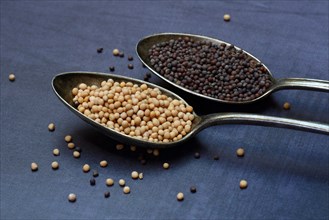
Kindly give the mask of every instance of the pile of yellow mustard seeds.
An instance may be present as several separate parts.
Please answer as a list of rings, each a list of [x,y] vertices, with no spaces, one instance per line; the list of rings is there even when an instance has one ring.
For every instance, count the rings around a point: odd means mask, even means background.
[[[100,87],[93,85],[89,86],[84,83],[79,84],[77,88],[72,88],[73,100],[80,112],[104,126],[135,138],[142,139],[153,142],[163,142],[165,143],[179,140],[190,131],[194,117],[192,107],[185,104],[180,100],[174,99],[164,94],[157,88],[150,88],[145,84],[138,85],[131,82],[116,82],[111,79],[107,81],[103,81]]]

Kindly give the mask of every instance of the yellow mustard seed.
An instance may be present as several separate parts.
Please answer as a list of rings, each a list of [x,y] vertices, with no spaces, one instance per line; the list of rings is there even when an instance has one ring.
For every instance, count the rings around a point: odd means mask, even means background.
[[[246,180],[241,180],[240,183],[240,188],[243,189],[247,188],[248,184]]]
[[[50,131],[54,131],[55,129],[55,124],[54,123],[50,123],[48,126],[48,130]]]
[[[74,149],[75,145],[73,142],[71,142],[67,144],[68,148],[70,149]]]
[[[176,197],[177,197],[177,200],[180,201],[184,200],[184,194],[181,192],[179,192]]]
[[[112,52],[114,56],[118,56],[120,52],[118,49],[114,49]]]
[[[55,162],[52,162],[51,166],[53,167],[51,168],[55,170],[59,168],[59,163],[57,161],[53,161]]]
[[[10,81],[15,81],[15,75],[13,73],[9,74],[9,77],[8,77]]]
[[[38,166],[37,163],[33,162],[31,164],[31,170],[33,171],[37,171],[38,170]]]
[[[80,152],[78,151],[73,151],[73,155],[75,158],[79,158],[80,156]]]
[[[170,167],[169,163],[163,163],[163,167],[164,169],[168,169]]]
[[[55,148],[54,150],[53,148],[53,155],[55,156],[59,156],[60,154],[60,153],[59,149]]]
[[[154,157],[155,156],[159,156],[160,153],[158,149],[154,149],[153,152]]]
[[[100,166],[102,167],[106,167],[108,164],[109,163],[105,160],[101,160],[103,161],[100,161]]]
[[[225,14],[223,17],[224,21],[228,21],[226,22],[230,21],[230,17],[231,18],[229,14]]]
[[[131,174],[131,176],[133,179],[137,179],[139,176],[138,172],[137,171],[133,171]]]
[[[136,146],[130,146],[130,150],[134,152],[136,151]]]
[[[285,102],[283,105],[283,109],[288,110],[292,107],[291,106],[289,102]]]
[[[125,194],[129,194],[130,192],[130,187],[128,186],[124,186],[123,191]]]
[[[243,148],[238,148],[236,151],[237,156],[239,157],[243,157],[245,152]]]
[[[114,184],[114,180],[110,178],[107,178],[106,181],[106,185],[109,186],[113,186]]]
[[[125,186],[125,180],[124,179],[120,179],[119,182],[120,187],[121,186]]]
[[[143,173],[139,173],[138,177],[141,181],[143,178]]]
[[[83,167],[83,172],[89,172],[90,170],[90,166],[87,164],[86,163]]]
[[[72,136],[70,135],[66,135],[65,138],[64,138],[67,143],[72,142]]]
[[[75,202],[76,200],[76,195],[74,193],[70,193],[68,196],[69,203],[70,202]]]

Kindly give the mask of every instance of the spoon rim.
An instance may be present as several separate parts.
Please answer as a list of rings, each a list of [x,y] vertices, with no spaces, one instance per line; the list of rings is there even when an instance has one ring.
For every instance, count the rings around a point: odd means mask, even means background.
[[[225,41],[218,39],[206,36],[186,33],[164,32],[160,33],[157,33],[146,36],[139,40],[135,48],[138,57],[143,64],[153,73],[158,77],[170,84],[186,92],[197,96],[203,98],[220,103],[228,104],[241,105],[250,104],[256,102],[265,97],[269,95],[275,88],[277,81],[273,76],[271,72],[267,66],[263,62],[253,55],[247,51],[235,45]],[[139,52],[140,44],[147,39],[156,37],[161,36],[169,36],[172,35],[178,37],[185,37],[200,38],[214,43],[215,41],[217,45],[223,43],[227,45],[232,45],[235,49],[240,50],[255,60],[263,66],[268,72],[270,76],[270,79],[273,84],[260,96],[254,99],[246,101],[230,101],[218,99],[198,93],[194,91],[185,88],[173,82],[166,78],[156,71],[149,65],[146,63]]]
[[[152,142],[147,140],[135,138],[115,130],[107,127],[93,120],[86,116],[69,103],[60,95],[55,87],[55,81],[64,76],[68,76],[76,74],[80,74],[92,76],[104,76],[108,79],[121,79],[126,82],[130,82],[134,83],[137,82],[141,84],[146,84],[152,88],[157,88],[166,95],[170,93],[170,97],[175,98],[182,101],[185,105],[189,105],[185,100],[178,95],[158,85],[138,79],[130,77],[119,75],[107,73],[98,72],[80,71],[72,71],[68,72],[63,72],[58,74],[53,77],[51,82],[52,88],[57,97],[74,113],[86,122],[99,129],[102,129],[103,133],[115,140],[121,142],[115,137],[121,137],[127,141],[120,141],[126,144],[136,145],[140,147],[163,148],[168,148],[180,145],[190,139],[194,134],[193,128],[198,125],[202,121],[202,117],[197,115],[193,109],[193,114],[195,117],[192,123],[191,131],[184,136],[180,140],[168,142]],[[83,82],[87,84],[89,82]],[[114,134],[113,136],[109,134]]]

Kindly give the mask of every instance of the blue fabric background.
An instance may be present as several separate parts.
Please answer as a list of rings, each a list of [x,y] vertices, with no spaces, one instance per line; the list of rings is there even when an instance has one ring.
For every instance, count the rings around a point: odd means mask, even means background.
[[[313,78],[328,80],[328,1],[135,1],[0,1],[1,22],[0,36],[1,114],[1,219],[329,219],[329,213],[329,168],[329,136],[287,129],[242,125],[228,125],[211,127],[203,131],[184,146],[161,151],[159,157],[155,158],[150,156],[147,165],[142,165],[136,160],[142,149],[135,152],[115,150],[115,142],[104,136],[70,112],[56,97],[51,88],[51,80],[56,74],[67,71],[89,71],[108,72],[109,65],[116,65],[115,73],[142,79],[147,70],[142,67],[135,53],[135,44],[144,36],[161,32],[180,32],[204,35],[228,41],[252,53],[266,64],[276,78],[292,77]],[[153,76],[150,81],[164,86],[183,96],[195,109],[198,114],[233,111],[247,112],[329,123],[328,93],[291,90],[278,92],[263,101],[251,106],[235,107],[204,101],[180,92]],[[100,175],[94,188],[89,185],[91,173],[83,174],[81,168],[84,163],[88,163],[95,169],[103,158],[109,161],[108,168],[98,168]],[[111,188],[105,187],[104,180],[109,177],[117,179],[124,178],[131,189],[131,195],[124,195],[117,183]],[[75,144],[83,149],[81,159],[74,159],[64,140],[65,134],[72,134]],[[144,179],[136,181],[130,178],[130,174],[134,169],[144,173]],[[112,57],[113,48],[119,48],[125,52],[126,58]],[[69,203],[66,196],[71,192],[77,193],[77,203]],[[246,190],[239,190],[239,179],[247,179],[249,185]],[[237,158],[235,152],[238,147],[243,147],[246,153],[244,158]],[[127,69],[129,54],[134,55],[134,70]],[[54,172],[49,165],[55,160],[59,161],[60,169]],[[39,164],[39,171],[32,173],[29,166],[34,161]],[[282,104],[288,100],[292,106],[291,111],[283,111]],[[176,200],[176,194],[181,191],[186,195],[182,203]],[[46,129],[50,122],[56,123],[56,131],[52,133]],[[7,77],[11,71],[16,74],[16,82],[10,82]],[[55,147],[60,149],[61,155],[55,158],[51,152]],[[105,200],[102,193],[109,188],[112,197]],[[223,22],[224,13],[231,14],[231,22]],[[194,195],[189,192],[190,185],[195,185],[198,191]],[[163,170],[162,165],[166,161],[171,164],[170,170]],[[200,152],[201,158],[197,160],[193,156],[196,151]],[[216,161],[212,159],[215,154],[220,154],[220,160]],[[100,47],[104,48],[102,55],[95,52]]]

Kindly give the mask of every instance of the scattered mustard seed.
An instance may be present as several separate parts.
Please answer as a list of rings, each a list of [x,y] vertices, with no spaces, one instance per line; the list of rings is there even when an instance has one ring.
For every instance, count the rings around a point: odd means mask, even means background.
[[[68,148],[70,149],[74,149],[75,145],[73,142],[71,142],[67,144]]]
[[[79,158],[80,156],[80,152],[76,151],[73,151],[73,155],[75,158]]]
[[[109,186],[113,186],[114,184],[114,180],[110,178],[107,178],[106,181],[106,185]]]
[[[72,136],[68,135],[66,135],[65,138],[64,138],[67,143],[72,142]]]
[[[50,131],[54,131],[55,129],[55,124],[54,123],[50,123],[48,126],[48,130]]]
[[[121,150],[124,149],[124,145],[122,144],[117,144],[116,147],[117,150]]]
[[[120,187],[121,186],[125,186],[125,180],[124,179],[120,179],[119,182]]]
[[[159,156],[160,153],[158,149],[154,149],[153,152],[154,157],[155,156]]]
[[[238,148],[236,152],[236,153],[238,157],[243,157],[245,152],[244,153],[244,149],[242,148]]]
[[[74,193],[70,193],[68,196],[68,200],[71,202],[75,202],[76,200],[76,195]]]
[[[116,56],[118,56],[120,52],[118,49],[114,49],[113,51],[113,55]]]
[[[248,184],[246,180],[241,180],[240,183],[240,188],[243,189],[247,188]]]
[[[134,152],[135,150],[136,152],[136,146],[130,146],[130,150]]]
[[[83,172],[89,172],[90,170],[90,166],[87,164],[86,163],[83,167]]]
[[[170,163],[163,163],[163,167],[164,169],[168,169],[170,165],[168,164]]]
[[[8,78],[9,78],[10,81],[15,81],[15,75],[12,73],[11,73]]]
[[[106,198],[110,197],[110,192],[108,191],[107,190],[104,194],[105,199]]]
[[[138,172],[137,171],[133,171],[131,174],[131,176],[133,179],[137,179],[139,176]]]
[[[283,105],[283,109],[285,110],[289,110],[291,107],[290,103],[289,102],[285,102]]]
[[[33,171],[37,171],[38,170],[38,166],[37,163],[33,162],[31,164],[31,170]]]
[[[51,168],[55,170],[59,168],[59,163],[57,161],[53,161],[55,162],[52,162],[51,166],[53,167]]]
[[[230,15],[229,14],[225,14],[223,17],[224,21],[226,21],[226,22],[230,21]]]
[[[138,177],[141,181],[143,178],[143,173],[139,173]]]
[[[55,156],[59,156],[60,154],[60,153],[59,149],[55,148],[54,150],[53,148],[53,155]]]
[[[108,164],[109,163],[105,160],[102,160],[100,163],[101,168],[102,167],[106,167]]]
[[[184,200],[184,194],[181,192],[180,191],[177,195],[177,200],[180,201]]]
[[[125,194],[129,194],[130,192],[130,187],[129,186],[125,186],[123,189],[123,191]]]

